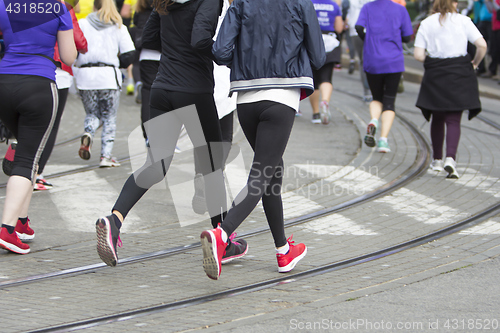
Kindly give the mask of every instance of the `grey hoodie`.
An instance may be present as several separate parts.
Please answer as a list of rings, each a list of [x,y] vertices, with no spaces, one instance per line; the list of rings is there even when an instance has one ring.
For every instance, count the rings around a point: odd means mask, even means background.
[[[112,22],[106,23],[100,20],[99,16],[97,12],[91,12],[87,17],[88,22],[97,30],[102,30],[111,27],[115,25],[116,24]],[[181,0],[179,1],[183,1],[185,0]],[[190,0],[186,0],[188,1]]]

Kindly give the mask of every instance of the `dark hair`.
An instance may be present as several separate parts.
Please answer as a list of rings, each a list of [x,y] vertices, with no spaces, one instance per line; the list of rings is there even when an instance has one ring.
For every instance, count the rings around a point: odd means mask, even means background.
[[[439,13],[440,15],[439,19],[441,23],[445,20],[447,12],[448,13],[457,13],[457,11],[453,3],[457,3],[459,1],[457,0],[435,0],[433,5],[432,10],[435,13]]]
[[[136,12],[142,12],[146,10],[151,10],[153,5],[153,0],[138,0],[136,4],[135,11]]]
[[[153,0],[153,7],[155,8],[158,13],[163,15],[168,14],[167,6],[173,2],[173,0]]]

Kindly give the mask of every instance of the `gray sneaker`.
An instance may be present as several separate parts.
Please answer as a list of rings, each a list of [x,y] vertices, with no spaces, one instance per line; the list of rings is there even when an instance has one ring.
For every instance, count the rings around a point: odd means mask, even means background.
[[[331,117],[330,111],[329,108],[329,103],[325,101],[322,101],[320,104],[319,111],[321,119],[322,124],[324,124],[326,125],[330,123]]]

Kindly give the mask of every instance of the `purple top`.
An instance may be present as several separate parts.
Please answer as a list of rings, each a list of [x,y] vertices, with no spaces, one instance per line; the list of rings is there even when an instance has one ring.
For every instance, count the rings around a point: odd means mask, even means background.
[[[65,5],[57,0],[46,0],[42,2],[34,0],[0,0],[0,28],[2,32],[6,48],[4,57],[0,63],[0,74],[15,74],[43,76],[55,81],[55,65],[51,60],[37,54],[42,54],[50,58],[54,57],[54,47],[56,43],[58,30],[73,30],[72,19]],[[31,55],[17,54],[19,53],[28,53]]]
[[[364,42],[363,61],[363,67],[366,73],[373,74],[405,72],[402,44],[402,37],[412,35],[413,31],[410,17],[405,7],[390,0],[375,0],[375,1],[367,3],[362,7],[358,20],[355,24],[365,27],[366,33]]]
[[[322,32],[334,32],[335,30],[334,25],[336,16],[341,16],[341,11],[337,3],[332,0],[312,0],[315,9],[317,14],[319,24]]]

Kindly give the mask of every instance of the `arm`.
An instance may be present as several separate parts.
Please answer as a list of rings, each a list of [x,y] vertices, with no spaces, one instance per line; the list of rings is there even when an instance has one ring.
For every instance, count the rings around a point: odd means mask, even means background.
[[[128,30],[126,26],[122,25],[120,29],[119,52],[119,56],[120,68],[126,68],[133,63],[135,56],[135,48],[132,40]]]
[[[215,60],[214,56],[212,52],[212,47],[214,43],[213,39],[216,29],[219,17],[222,11],[222,2],[219,0],[204,0],[198,9],[195,16],[191,37],[191,46],[197,51],[213,60]]]
[[[365,30],[364,26],[359,25],[355,25],[355,29],[359,37],[364,41],[365,37]]]
[[[313,68],[318,69],[322,67],[326,59],[325,47],[323,42],[322,33],[312,1],[310,1],[305,3],[303,10],[304,32],[304,44],[306,48],[311,64]]]
[[[425,51],[425,49],[420,47],[415,47],[414,50],[414,58],[419,61],[422,62],[424,62],[426,56]]]
[[[337,16],[335,19],[334,25],[335,31],[338,34],[342,33],[344,30],[344,22],[342,18],[342,16]]]
[[[124,18],[131,18],[132,12],[131,5],[129,4],[123,4],[122,9],[121,7],[120,15]]]
[[[476,52],[474,58],[472,62],[474,69],[476,69],[484,57],[487,51],[487,44],[484,38],[481,37],[474,42],[474,44],[476,47]]]
[[[58,31],[57,36],[57,41],[59,48],[60,57],[62,61],[65,65],[71,66],[75,60],[77,55],[77,52],[74,40],[73,33],[73,29],[68,30],[62,30]]]
[[[232,61],[235,41],[239,34],[241,23],[239,12],[239,8],[235,6],[231,6],[228,10],[221,26],[216,40],[212,47],[212,51],[216,60],[216,63],[220,65],[230,65]]]
[[[160,23],[160,16],[156,10],[153,10],[149,17],[143,30],[142,39],[142,47],[148,49],[154,50],[161,51],[161,46]]]

